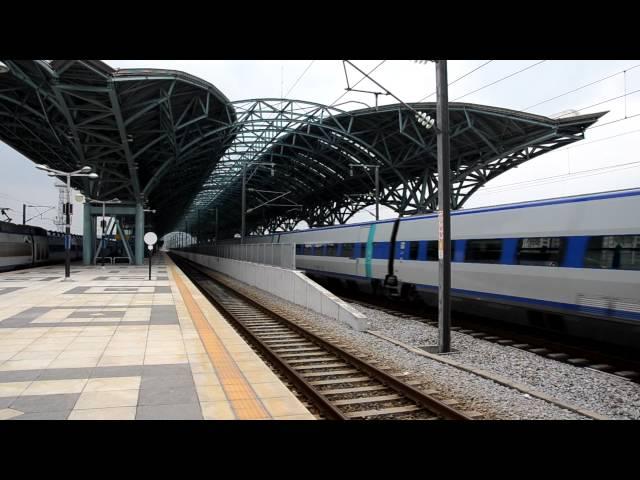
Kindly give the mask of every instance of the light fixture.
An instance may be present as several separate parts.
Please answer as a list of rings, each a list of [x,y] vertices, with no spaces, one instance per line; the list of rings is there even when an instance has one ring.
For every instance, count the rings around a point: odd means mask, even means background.
[[[97,173],[93,172],[88,175],[88,177],[94,179],[96,179],[100,176]]]
[[[48,176],[52,177],[56,177],[57,176],[55,172],[50,172],[52,171],[48,172]]]
[[[353,177],[353,169],[354,168],[350,167],[350,177]]]
[[[11,70],[10,69],[9,66],[4,63],[5,62],[0,61],[0,74],[7,73]]]
[[[130,144],[131,143],[133,142],[133,135],[131,134],[127,134],[127,140]]]
[[[75,198],[78,203],[83,203],[85,199],[85,197],[81,194],[77,194],[76,193]]]
[[[91,172],[92,168],[91,166],[85,166],[80,169],[81,174],[82,173],[87,173]]]
[[[49,167],[47,165],[43,164],[38,164],[37,163],[36,168],[40,170],[47,171],[49,170]]]

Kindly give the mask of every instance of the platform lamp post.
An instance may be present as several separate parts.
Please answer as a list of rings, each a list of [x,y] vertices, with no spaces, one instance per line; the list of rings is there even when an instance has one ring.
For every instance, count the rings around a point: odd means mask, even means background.
[[[65,218],[65,276],[64,280],[70,279],[70,247],[71,239],[70,235],[71,219],[71,202],[70,195],[71,187],[70,183],[71,177],[87,177],[92,179],[96,179],[99,177],[97,173],[91,171],[93,167],[85,166],[78,170],[70,172],[64,172],[50,168],[46,165],[40,164],[35,167],[41,171],[46,171],[50,177],[66,177],[66,203],[64,208]]]
[[[438,189],[439,247],[438,251],[439,265],[438,313],[439,333],[438,352],[443,353],[450,352],[450,330],[451,326],[450,307],[451,273],[451,238],[450,221],[451,191],[450,178],[450,145],[447,64],[447,60],[436,60],[436,91],[437,97],[436,114]],[[422,125],[431,128],[433,120],[428,118],[423,112],[418,120]],[[430,60],[419,60],[418,63],[426,63]]]
[[[102,232],[101,239],[101,250],[102,254],[101,261],[101,266],[103,270],[105,268],[104,259],[104,252],[106,248],[104,241],[106,227],[106,223],[105,219],[106,215],[106,204],[119,204],[123,202],[117,198],[112,199],[107,201],[104,201],[93,199],[87,196],[84,196],[84,200],[88,203],[95,203],[102,204],[102,213],[101,228]],[[83,195],[77,195],[75,199],[79,202],[83,201]]]
[[[143,210],[145,213],[149,213],[156,214],[157,210],[155,209],[143,208]],[[153,247],[150,251],[150,252],[153,251]],[[151,246],[155,246],[155,241],[154,244]],[[157,237],[156,240],[157,242]]]
[[[368,168],[375,168],[375,177],[374,181],[375,185],[375,202],[376,213],[375,217],[377,222],[379,219],[379,165],[350,164],[350,176],[353,176],[353,168],[357,167],[364,168],[366,172]]]

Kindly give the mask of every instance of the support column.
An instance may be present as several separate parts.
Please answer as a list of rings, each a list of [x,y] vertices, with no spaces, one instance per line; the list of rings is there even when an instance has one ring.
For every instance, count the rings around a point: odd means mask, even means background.
[[[94,251],[94,239],[95,233],[93,229],[93,224],[91,214],[91,209],[89,203],[84,203],[83,206],[83,265],[91,265]]]
[[[142,265],[144,261],[144,210],[142,204],[136,204],[135,227],[135,265]]]

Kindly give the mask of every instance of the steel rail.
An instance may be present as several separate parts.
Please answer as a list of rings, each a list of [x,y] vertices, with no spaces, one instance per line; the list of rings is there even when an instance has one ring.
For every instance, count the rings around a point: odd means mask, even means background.
[[[472,420],[469,416],[457,410],[428,394],[424,393],[347,352],[341,348],[321,338],[280,314],[211,276],[201,266],[182,258],[170,254],[171,258],[189,277],[193,277],[193,271],[200,273],[208,280],[232,292],[234,296],[285,326],[318,347],[339,358],[354,368],[409,400],[420,407],[444,419],[455,420]],[[234,324],[259,350],[271,362],[329,419],[348,419],[331,401],[305,379],[295,371],[295,367],[290,365],[251,331],[236,314],[228,310],[222,302],[218,301],[210,291],[196,279],[192,278],[197,288],[217,307],[224,311],[227,316],[231,318]],[[331,375],[330,371],[327,376]]]

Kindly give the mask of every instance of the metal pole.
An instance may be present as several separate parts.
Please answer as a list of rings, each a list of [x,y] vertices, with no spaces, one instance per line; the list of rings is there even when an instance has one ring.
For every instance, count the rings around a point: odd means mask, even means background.
[[[23,225],[26,225],[26,206],[27,208],[26,204],[23,204]]]
[[[245,243],[244,242],[245,230],[245,221],[246,199],[246,162],[243,166],[242,187],[242,204],[241,206],[242,210],[241,233],[241,244]]]
[[[101,225],[102,229],[101,244],[101,254],[102,252],[101,261],[101,265],[104,270],[104,260],[105,256],[106,248],[104,241],[105,231],[105,217],[106,213],[105,208],[106,205],[105,202],[102,202],[102,214]]]
[[[445,353],[450,351],[450,330],[451,326],[450,309],[451,267],[450,197],[450,151],[447,66],[447,60],[438,60],[436,64],[437,116],[437,152],[438,186],[439,226],[439,282],[438,297],[439,353]]]
[[[151,273],[152,255],[152,248],[151,245],[149,249],[148,247],[149,257],[149,280],[151,280]]]
[[[379,219],[379,166],[375,166],[375,185],[376,207],[376,221],[380,220]]]
[[[215,233],[216,245],[218,241],[218,207],[216,207],[215,210],[215,222],[216,226]]]
[[[70,232],[70,222],[71,224],[70,215],[70,207],[71,209],[70,200],[70,180],[71,176],[67,175],[67,187],[66,194],[67,192],[66,205],[66,214],[65,237],[65,279],[70,278],[70,245],[71,241]]]

